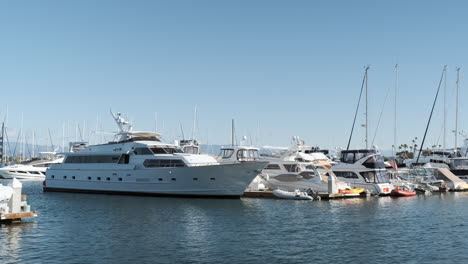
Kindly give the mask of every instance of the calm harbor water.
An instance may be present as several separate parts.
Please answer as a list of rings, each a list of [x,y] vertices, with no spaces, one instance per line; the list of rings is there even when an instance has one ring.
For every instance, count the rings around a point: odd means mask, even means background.
[[[450,193],[401,198],[390,197],[325,201],[301,201],[258,199],[196,199],[59,193],[42,193],[41,182],[23,182],[23,189],[33,209],[40,214],[37,218],[18,224],[0,226],[0,263],[218,263],[327,263],[331,262],[402,263],[438,263],[463,258],[468,247],[468,193]]]

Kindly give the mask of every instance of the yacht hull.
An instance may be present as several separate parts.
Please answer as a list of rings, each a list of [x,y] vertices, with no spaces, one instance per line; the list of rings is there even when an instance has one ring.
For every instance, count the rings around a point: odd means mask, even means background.
[[[0,178],[7,179],[11,179],[15,178],[23,180],[45,180],[45,176],[41,173],[45,173],[45,169],[41,171],[35,170],[33,171],[23,170],[23,172],[18,172],[18,170],[6,169],[2,169],[4,170],[0,170]]]
[[[69,168],[63,164],[55,166],[47,170],[44,191],[76,192],[141,195],[166,196],[228,197],[240,197],[251,182],[267,164],[267,162],[241,162],[243,163],[171,168],[137,169],[133,166],[116,164],[107,168],[100,167],[90,168],[90,166]]]

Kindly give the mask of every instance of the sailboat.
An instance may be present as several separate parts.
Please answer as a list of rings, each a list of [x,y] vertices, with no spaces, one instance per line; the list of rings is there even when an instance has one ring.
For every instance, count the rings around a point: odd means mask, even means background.
[[[340,152],[340,162],[332,166],[332,169],[338,179],[348,183],[354,188],[363,188],[370,191],[373,195],[388,195],[393,188],[393,185],[391,184],[386,171],[382,156],[376,149],[370,149],[368,145],[368,88],[367,83],[369,66],[367,65],[362,83],[361,90],[350,135],[348,142],[347,149]],[[365,149],[357,149],[351,150],[349,149],[358,112],[362,95],[364,89],[365,87],[366,118],[366,122],[364,126],[366,130],[365,135]]]

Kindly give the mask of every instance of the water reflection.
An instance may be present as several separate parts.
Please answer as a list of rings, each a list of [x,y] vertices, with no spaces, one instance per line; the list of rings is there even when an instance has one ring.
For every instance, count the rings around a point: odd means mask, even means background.
[[[326,201],[299,201],[244,198],[239,200],[145,197],[58,193],[41,193],[40,184],[25,185],[24,191],[28,194],[33,210],[39,211],[39,217],[29,223],[0,227],[0,256],[7,258],[0,263],[34,263],[38,259],[45,263],[172,263],[176,260],[183,263],[216,263],[229,261],[235,263],[257,263],[265,260],[265,252],[268,252],[268,262],[277,263],[305,262],[313,260],[320,263],[337,262],[378,262],[382,260],[423,262],[428,259],[441,262],[458,254],[458,248],[468,246],[465,220],[468,216],[468,193],[446,193],[423,196],[397,198],[387,197],[370,197],[363,199],[349,199]]]
[[[27,237],[27,234],[36,226],[36,222],[23,222],[21,223],[0,224],[0,255],[8,260],[12,263],[20,263],[21,257],[22,241],[23,237]]]

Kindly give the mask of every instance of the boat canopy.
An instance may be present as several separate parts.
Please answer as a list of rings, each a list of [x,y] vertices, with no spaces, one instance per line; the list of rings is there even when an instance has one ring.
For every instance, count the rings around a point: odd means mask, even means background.
[[[357,150],[342,150],[341,153],[340,161],[346,163],[354,163],[359,160],[366,156],[373,154],[377,154],[377,151],[372,149],[361,149]]]

